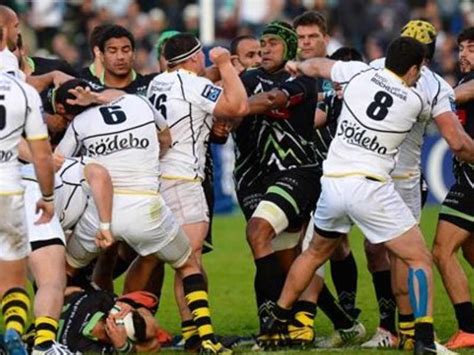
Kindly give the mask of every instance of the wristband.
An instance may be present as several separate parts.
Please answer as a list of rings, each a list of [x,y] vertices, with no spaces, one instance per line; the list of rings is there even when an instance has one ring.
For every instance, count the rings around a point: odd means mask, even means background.
[[[131,352],[133,348],[133,344],[127,339],[126,343],[120,348],[117,348],[117,351],[120,353],[129,353]]]
[[[100,222],[99,227],[100,231],[101,230],[107,231],[110,230],[110,223],[108,223]]]
[[[53,194],[47,195],[42,195],[42,200],[45,202],[54,202],[54,192]]]

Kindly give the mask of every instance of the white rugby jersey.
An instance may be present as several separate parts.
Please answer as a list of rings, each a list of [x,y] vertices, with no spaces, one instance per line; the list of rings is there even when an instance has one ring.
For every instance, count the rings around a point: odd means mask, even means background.
[[[214,85],[210,80],[198,76],[193,73],[181,69],[176,71],[162,73],[155,77],[148,87],[147,96],[157,110],[165,116],[169,125],[172,139],[172,147],[161,160],[161,166],[162,178],[175,179],[191,179],[204,178],[205,154],[210,131],[212,124],[212,114],[223,89]]]
[[[323,162],[323,173],[328,176],[364,175],[380,179],[389,179],[391,171],[395,168],[395,157],[399,147],[419,117],[425,114],[425,105],[419,93],[414,89],[406,86],[398,76],[386,69],[376,70],[361,62],[338,62],[332,67],[331,80],[345,85],[343,96],[343,105],[338,124],[336,135],[330,146],[327,159]]]
[[[158,192],[159,184],[159,146],[157,133],[167,127],[166,122],[145,98],[135,95],[122,95],[111,103],[91,108],[76,116],[69,126],[62,141],[58,145],[57,150],[67,157],[75,156],[81,154],[96,160],[108,169],[115,190],[120,189]]]
[[[48,138],[47,128],[42,116],[42,109],[40,96],[33,87],[8,74],[0,73],[0,193],[18,193],[24,190],[21,181],[20,164],[18,160],[18,147],[23,131],[25,131],[27,140],[40,140]]]
[[[421,71],[421,75],[415,87],[422,96],[428,111],[426,115],[416,123],[400,147],[395,168],[391,175],[396,178],[407,178],[413,176],[420,176],[421,158],[421,147],[423,144],[426,128],[430,123],[432,119],[442,114],[450,111],[454,111],[455,96],[454,91],[446,81],[427,67],[423,66]],[[385,64],[385,58],[381,58],[371,62],[369,65],[375,68],[383,68]]]

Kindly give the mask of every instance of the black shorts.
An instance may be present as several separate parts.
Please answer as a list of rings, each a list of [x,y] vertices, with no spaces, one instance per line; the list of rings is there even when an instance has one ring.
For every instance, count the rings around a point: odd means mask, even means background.
[[[442,205],[438,219],[447,221],[469,232],[474,232],[474,189],[468,185],[455,184],[451,188]]]
[[[278,172],[264,177],[251,185],[241,189],[237,193],[239,204],[245,216],[246,220],[250,219],[259,203],[263,200],[271,202],[279,206],[289,220],[289,229],[298,229],[308,221],[311,211],[315,208],[316,202],[320,193],[320,181],[321,173],[315,169],[293,169],[288,171]]]

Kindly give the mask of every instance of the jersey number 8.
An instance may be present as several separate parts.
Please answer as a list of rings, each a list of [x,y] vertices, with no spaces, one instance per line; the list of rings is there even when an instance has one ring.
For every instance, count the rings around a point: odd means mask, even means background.
[[[393,105],[393,97],[387,93],[382,91],[378,91],[375,95],[372,103],[368,107],[366,112],[367,116],[374,120],[379,121],[385,119],[388,113],[388,108]]]

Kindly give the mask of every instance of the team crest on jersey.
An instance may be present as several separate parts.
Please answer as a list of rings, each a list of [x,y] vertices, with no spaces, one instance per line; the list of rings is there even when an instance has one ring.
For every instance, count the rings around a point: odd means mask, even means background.
[[[202,96],[209,100],[213,102],[216,102],[220,95],[222,91],[222,89],[218,87],[208,84],[207,84],[204,89],[200,96]]]

